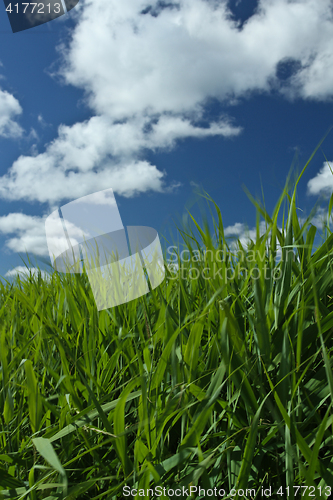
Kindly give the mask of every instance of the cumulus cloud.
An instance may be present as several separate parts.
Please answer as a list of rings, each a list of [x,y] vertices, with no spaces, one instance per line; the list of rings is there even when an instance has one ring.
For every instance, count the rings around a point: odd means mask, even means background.
[[[313,224],[320,231],[324,230],[327,228],[327,224],[329,224],[329,228],[332,232],[333,220],[333,216],[332,212],[328,220],[328,210],[323,208],[324,207],[318,207],[314,215],[311,220],[311,224]],[[305,221],[304,219],[303,222]]]
[[[27,253],[32,253],[43,256],[48,255],[48,250],[45,233],[45,217],[31,216],[21,213],[12,213],[0,217],[0,233],[7,235],[15,235],[7,239],[5,244],[8,249],[17,252]]]
[[[188,119],[171,116],[163,116],[156,120],[145,118],[133,119],[120,123],[113,123],[107,116],[95,116],[85,122],[77,123],[71,127],[62,125],[59,127],[58,136],[47,148],[45,152],[35,156],[20,156],[5,175],[0,178],[0,197],[10,200],[21,199],[57,204],[64,199],[76,198],[111,186],[116,193],[127,197],[150,190],[161,192],[172,189],[180,184],[175,182],[168,185],[165,184],[166,173],[144,160],[139,160],[138,156],[146,149],[153,150],[172,147],[177,139],[188,137],[201,138],[214,135],[228,136],[237,135],[241,129],[233,126],[227,121],[213,123],[208,127],[195,126]]]
[[[146,161],[137,161],[126,164],[112,165],[109,169],[107,164],[97,172],[91,171],[81,172],[69,171],[55,165],[54,158],[42,154],[35,157],[20,157],[14,164],[9,174],[0,179],[0,193],[2,198],[13,200],[19,198],[32,201],[47,202],[55,206],[59,200],[76,198],[112,186],[115,192],[125,196],[130,196],[151,189],[162,192],[164,173]]]
[[[15,120],[16,117],[22,113],[22,109],[17,99],[12,95],[6,91],[0,89],[0,137],[11,138],[15,138],[19,137],[23,134],[23,130],[20,126]]]
[[[333,64],[331,43],[333,32],[331,0],[293,0],[260,0],[255,14],[241,27],[232,17],[226,1],[210,2],[203,0],[179,0],[168,8],[156,8],[158,1],[130,0],[121,3],[116,0],[101,0],[97,3],[87,0],[80,21],[75,30],[69,46],[63,50],[64,62],[61,72],[66,82],[82,88],[86,91],[89,104],[94,111],[120,119],[133,114],[170,112],[175,113],[191,112],[202,105],[208,97],[223,100],[229,97],[242,96],[253,90],[269,91],[273,80],[276,86],[276,70],[278,63],[287,59],[300,62],[300,70],[288,82],[289,89],[294,89],[301,97],[319,99],[332,98]]]
[[[322,167],[315,177],[309,180],[307,187],[308,189],[308,194],[313,195],[317,195],[321,193],[330,195],[333,191],[333,162],[329,162],[325,161]]]
[[[5,277],[10,277],[8,278],[19,276],[21,280],[22,279],[29,278],[30,276],[37,277],[39,272],[40,272],[43,279],[45,280],[49,280],[50,278],[50,274],[45,271],[39,269],[34,267],[30,268],[23,266],[16,266],[16,267],[8,271],[5,275]]]
[[[230,246],[231,250],[235,251],[239,248],[238,245],[238,240],[244,249],[247,249],[251,242],[252,241],[256,241],[257,237],[257,231],[255,227],[250,229],[243,223],[238,222],[233,225],[228,226],[224,229],[224,233],[226,237],[232,239]],[[266,233],[267,225],[264,221],[260,221],[259,228],[259,237]]]

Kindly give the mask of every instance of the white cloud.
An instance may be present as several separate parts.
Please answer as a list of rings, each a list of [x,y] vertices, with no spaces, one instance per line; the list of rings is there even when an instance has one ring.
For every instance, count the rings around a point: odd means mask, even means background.
[[[97,173],[91,170],[84,172],[76,173],[56,166],[54,159],[44,154],[33,157],[20,157],[14,164],[9,174],[0,180],[0,196],[9,200],[20,199],[43,202],[47,202],[55,206],[60,199],[74,199],[96,191],[100,191],[111,185],[114,191],[125,196],[129,196],[152,189],[156,191],[162,191],[164,173],[160,172],[156,167],[145,161],[137,161],[126,164],[112,165],[109,169],[107,164]]]
[[[38,255],[48,255],[48,251],[45,233],[45,217],[31,216],[20,213],[12,213],[0,217],[0,233],[7,235],[14,234],[15,236],[11,237],[6,240],[6,247],[14,252],[31,253]]]
[[[51,123],[47,123],[44,118],[42,114],[40,113],[37,118],[38,124],[44,129],[50,127],[52,127],[52,125]]]
[[[245,226],[244,223],[235,223],[235,224],[231,226],[227,226],[224,230],[225,237],[226,236],[239,236],[243,234],[245,230]]]
[[[241,127],[232,126],[229,120],[225,118],[220,120],[220,122],[211,123],[209,127],[202,127],[194,126],[190,121],[190,120],[174,116],[164,116],[159,119],[157,123],[152,126],[152,132],[149,138],[147,137],[146,147],[153,149],[160,147],[173,147],[177,140],[189,137],[198,138],[202,138],[212,136],[219,136],[229,137],[236,136],[242,131]]]
[[[131,196],[151,190],[163,192],[180,184],[174,183],[168,186],[165,183],[166,173],[144,160],[137,159],[145,148],[154,149],[172,147],[177,139],[188,137],[202,138],[213,135],[231,136],[240,133],[241,129],[231,125],[227,120],[212,124],[208,127],[199,127],[194,125],[187,119],[171,116],[163,116],[153,122],[148,118],[133,119],[120,123],[112,123],[106,116],[96,116],[83,123],[77,123],[71,127],[60,125],[57,137],[47,148],[45,152],[35,156],[20,156],[5,175],[0,178],[0,196],[4,199],[12,200],[21,199],[32,201],[47,202],[54,205],[64,199],[72,199],[110,187],[118,194],[125,196]]]
[[[314,215],[311,220],[311,224],[312,224],[317,227],[318,230],[321,231],[326,228],[327,224],[327,222],[329,222],[329,225],[329,226],[332,231],[333,219],[333,215],[331,212],[330,216],[329,221],[328,220],[327,215],[328,217],[328,210],[323,208],[324,207],[318,207]],[[303,219],[303,224],[305,221],[305,219]]]
[[[50,274],[45,271],[41,270],[37,268],[28,268],[24,266],[18,266],[8,271],[5,275],[5,277],[9,277],[9,278],[18,276],[21,278],[19,279],[29,278],[31,274],[33,277],[37,277],[39,272],[40,272],[43,279],[45,280],[49,280],[50,278]]]
[[[245,250],[247,248],[251,241],[257,241],[257,232],[256,228],[249,229],[244,223],[235,223],[234,225],[228,226],[224,229],[224,233],[227,238],[229,237],[231,238],[235,237],[237,240],[233,240],[230,245],[230,248],[234,251],[238,248],[238,239]],[[266,231],[268,226],[264,221],[260,221],[259,228],[259,235],[262,236]]]
[[[17,99],[12,95],[6,91],[0,89],[0,136],[7,138],[15,138],[19,137],[23,134],[23,130],[20,126],[15,120],[16,117],[22,113],[22,109]]]
[[[309,180],[307,187],[308,189],[308,194],[313,195],[317,195],[321,193],[330,195],[333,191],[333,173],[332,175],[333,167],[333,162],[327,162],[325,161],[322,167],[315,177]]]
[[[252,242],[257,242],[257,229],[254,227],[250,229],[243,223],[235,223],[234,225],[226,227],[224,231],[225,236],[233,239],[228,244],[231,251],[237,253],[240,249],[238,242],[239,241],[245,251],[247,251]],[[263,236],[266,232],[269,226],[265,221],[261,220],[259,224],[259,237]],[[277,238],[276,240],[276,262],[280,261],[282,257],[282,248]],[[266,255],[269,255],[270,251],[271,239],[271,231],[266,240]],[[279,231],[282,232],[282,227],[278,226]],[[262,259],[265,257],[261,254],[260,258]],[[294,254],[296,252],[294,248],[293,250]],[[302,221],[300,217],[300,224]]]
[[[333,29],[330,0],[305,0],[301,1],[277,0],[260,0],[257,11],[240,30],[237,23],[232,20],[225,1],[219,3],[202,0],[178,0],[179,8],[163,8],[155,18],[150,13],[140,14],[148,5],[155,5],[157,1],[130,0],[121,3],[116,0],[101,0],[97,2],[87,1],[69,47],[64,51],[64,62],[62,73],[66,82],[85,89],[91,107],[96,113],[105,114],[120,119],[134,114],[171,112],[176,113],[191,112],[211,97],[223,100],[230,96],[241,96],[252,90],[270,90],[269,81],[274,78],[277,64],[282,60],[290,58],[300,61],[304,69],[290,83],[302,97],[325,99],[332,96],[333,66],[331,44]]]

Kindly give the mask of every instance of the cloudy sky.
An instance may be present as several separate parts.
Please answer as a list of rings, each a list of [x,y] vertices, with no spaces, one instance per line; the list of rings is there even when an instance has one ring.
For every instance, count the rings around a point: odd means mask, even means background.
[[[79,197],[108,188],[113,188],[124,225],[147,225],[157,229],[162,240],[187,209],[197,211],[196,199],[198,186],[206,190],[220,206],[227,233],[243,236],[246,224],[251,229],[255,224],[255,209],[244,192],[244,184],[254,196],[264,196],[267,209],[272,212],[293,162],[295,171],[300,171],[333,122],[333,0],[182,0],[166,2],[149,0],[80,0],[77,6],[64,16],[40,26],[13,35],[4,7],[0,8],[0,276],[22,264],[20,256],[31,255],[48,259],[44,219],[58,207]],[[306,215],[321,196],[323,206],[333,190],[333,177],[328,163],[333,159],[332,130],[309,165],[299,186],[298,208]],[[320,210],[315,222],[320,226]]]

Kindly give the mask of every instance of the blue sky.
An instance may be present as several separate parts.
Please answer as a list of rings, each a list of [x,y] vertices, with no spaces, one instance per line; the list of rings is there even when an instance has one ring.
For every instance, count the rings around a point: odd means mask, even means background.
[[[131,0],[82,0],[70,13],[43,25],[13,34],[4,7],[0,8],[0,276],[22,264],[21,256],[29,255],[49,259],[44,226],[46,216],[66,202],[103,189],[113,188],[124,225],[147,225],[155,228],[163,239],[188,207],[199,216],[195,192],[198,185],[206,190],[220,206],[225,227],[244,238],[246,223],[251,230],[255,227],[256,214],[243,189],[244,184],[253,195],[261,197],[261,182],[268,212],[272,213],[296,153],[298,157],[295,167],[299,172],[333,122],[333,13],[331,0],[236,0],[181,0],[174,2]],[[310,164],[300,183],[298,205],[306,215],[320,197],[324,198],[314,222],[320,230],[320,217],[325,207],[325,199],[333,192],[333,177],[325,160],[333,160],[332,130]]]

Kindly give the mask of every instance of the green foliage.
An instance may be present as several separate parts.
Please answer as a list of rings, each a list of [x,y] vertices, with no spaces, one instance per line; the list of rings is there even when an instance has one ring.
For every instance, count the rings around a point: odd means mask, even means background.
[[[257,492],[261,487],[284,488],[299,485],[325,488],[333,484],[333,420],[332,331],[333,327],[332,234],[328,226],[325,239],[317,250],[313,248],[316,227],[297,218],[296,187],[304,168],[291,195],[286,186],[271,218],[262,205],[250,196],[257,209],[257,238],[245,249],[241,241],[230,247],[225,238],[221,213],[214,201],[204,194],[218,216],[212,221],[213,231],[206,225],[203,230],[191,215],[192,225],[180,230],[188,262],[182,261],[179,247],[177,270],[166,266],[166,278],[162,285],[144,297],[108,310],[97,311],[86,274],[66,275],[53,272],[47,281],[40,274],[1,285],[0,312],[0,499],[121,499],[123,486],[146,489],[159,485],[168,487],[198,485],[204,488],[254,488]],[[288,214],[281,230],[277,222],[283,200],[288,203]],[[266,222],[266,232],[259,233],[260,217]],[[328,221],[333,202],[330,198]],[[308,489],[303,498],[311,498]]]

